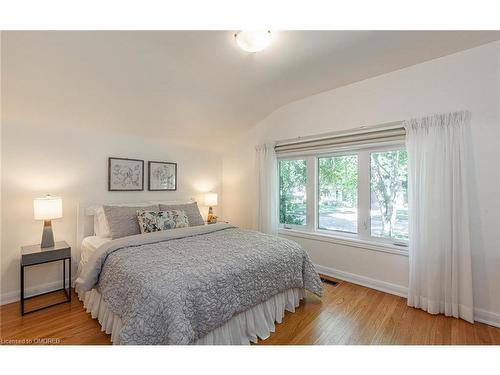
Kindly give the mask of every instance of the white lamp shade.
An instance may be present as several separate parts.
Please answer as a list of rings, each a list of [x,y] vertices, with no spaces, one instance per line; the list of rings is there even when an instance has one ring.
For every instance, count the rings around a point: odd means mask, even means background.
[[[208,206],[216,206],[218,203],[218,198],[217,193],[206,193],[205,196],[205,205]]]
[[[34,220],[47,220],[61,218],[62,216],[62,199],[59,197],[55,197],[48,195],[46,197],[34,199]]]

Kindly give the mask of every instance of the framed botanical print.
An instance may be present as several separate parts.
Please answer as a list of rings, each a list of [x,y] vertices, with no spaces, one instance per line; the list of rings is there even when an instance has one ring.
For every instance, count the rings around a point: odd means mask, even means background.
[[[169,162],[148,161],[148,169],[149,173],[148,186],[148,190],[153,191],[175,191],[177,188],[177,164]]]
[[[144,160],[109,157],[108,160],[108,191],[140,191],[144,190]]]

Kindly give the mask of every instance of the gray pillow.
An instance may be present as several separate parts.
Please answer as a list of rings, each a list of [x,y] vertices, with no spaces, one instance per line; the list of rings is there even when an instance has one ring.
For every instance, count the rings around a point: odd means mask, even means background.
[[[140,207],[124,206],[110,206],[104,205],[103,208],[106,219],[109,226],[111,239],[114,239],[141,233],[137,217],[137,210],[158,211],[158,205],[153,205]]]
[[[197,202],[181,204],[160,204],[160,211],[182,210],[186,213],[189,222],[189,226],[199,226],[205,224],[198,207]]]

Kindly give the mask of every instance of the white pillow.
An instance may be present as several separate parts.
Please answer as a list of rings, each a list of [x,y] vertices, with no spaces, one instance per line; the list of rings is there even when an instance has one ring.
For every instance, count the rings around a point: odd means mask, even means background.
[[[99,206],[95,211],[94,218],[94,232],[96,236],[108,238],[110,237],[110,230],[105,216],[103,207]]]
[[[105,216],[103,206],[97,206],[94,210],[94,232],[95,236],[110,238],[111,236],[109,225]],[[142,202],[140,203],[109,203],[108,205],[116,206],[135,207],[144,207],[152,205],[150,202]]]

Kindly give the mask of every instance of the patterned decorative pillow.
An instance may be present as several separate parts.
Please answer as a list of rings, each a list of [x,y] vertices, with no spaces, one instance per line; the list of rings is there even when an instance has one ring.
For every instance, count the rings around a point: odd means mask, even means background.
[[[189,221],[185,212],[181,210],[156,211],[137,210],[137,217],[141,233],[147,233],[161,231],[165,230],[185,227],[189,227]]]

